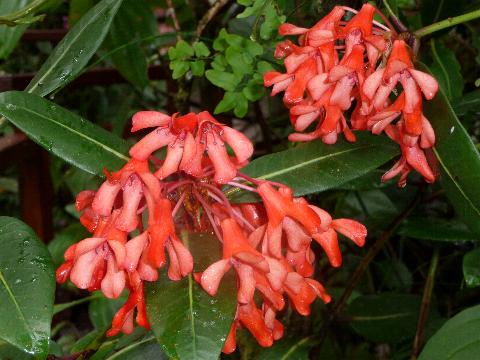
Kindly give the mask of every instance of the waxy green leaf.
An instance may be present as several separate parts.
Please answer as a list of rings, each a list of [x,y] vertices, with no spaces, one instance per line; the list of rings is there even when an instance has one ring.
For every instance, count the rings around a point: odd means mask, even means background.
[[[155,335],[163,350],[172,358],[187,359],[217,360],[231,326],[236,311],[236,285],[231,272],[225,276],[215,297],[211,297],[195,281],[191,275],[179,281],[172,281],[168,279],[164,267],[157,282],[146,284],[146,296],[147,312],[150,324]],[[192,233],[188,234],[184,233],[183,240],[190,250],[195,260],[194,272],[204,271],[207,266],[221,258],[220,248],[217,238],[209,234]]]
[[[58,88],[67,84],[75,78],[85,66],[97,50],[103,41],[110,27],[112,21],[123,0],[102,0],[85,14],[70,30],[54,49],[48,58],[26,88],[28,92],[43,96],[52,92]]]
[[[314,336],[302,338],[289,338],[280,340],[277,342],[275,342],[273,346],[269,348],[262,349],[256,358],[256,360],[268,360],[272,359],[285,360],[309,360],[310,358],[309,353],[313,346],[315,346],[318,342],[318,337]]]
[[[373,342],[380,343],[396,343],[402,341],[415,335],[416,325],[421,302],[421,297],[416,295],[387,293],[383,293],[378,295],[368,295],[357,297],[348,307],[347,312],[351,319],[351,325],[356,332]]]
[[[441,175],[440,180],[445,190],[447,195],[455,209],[472,231],[480,234],[480,189],[478,185],[480,181],[480,155],[465,129],[459,121],[441,87],[434,99],[425,103],[424,111],[425,115],[431,122],[436,134],[436,143],[433,150],[438,160]]]
[[[358,132],[356,143],[349,143],[342,139],[333,145],[327,145],[319,140],[297,146],[297,147],[280,152],[264,156],[254,160],[240,171],[252,177],[280,182],[294,189],[295,195],[299,196],[331,189],[338,187],[350,181],[366,174],[399,154],[399,148],[387,138]],[[230,197],[234,196],[235,201],[242,201],[243,194],[239,194],[240,190],[235,188],[226,192]]]
[[[468,287],[476,287],[480,286],[480,248],[476,249],[471,251],[464,255],[463,260],[463,272],[465,281]]]
[[[410,237],[416,239],[452,242],[467,242],[480,240],[479,236],[471,232],[464,223],[449,219],[443,219],[428,217],[421,218],[416,216],[410,218],[405,222],[402,225],[399,231],[401,235]]]
[[[70,163],[90,173],[102,176],[104,167],[113,170],[120,168],[128,159],[127,154],[128,146],[123,140],[75,114],[51,102],[36,95],[15,91],[0,93],[0,113],[16,126],[24,132],[33,140],[50,152]]]
[[[53,306],[55,285],[53,265],[48,251],[43,243],[38,238],[31,228],[17,219],[8,217],[0,217],[0,295],[1,299],[0,314],[0,338],[28,353],[33,354],[43,359],[48,355],[50,331],[50,324],[53,313]]]
[[[14,26],[0,25],[0,59],[6,59],[14,49],[22,34],[27,29],[28,25],[20,25]],[[29,0],[10,0],[6,1],[0,1],[0,15],[6,15],[13,12],[21,9],[28,4]]]
[[[124,0],[115,17],[105,40],[105,45],[108,51],[112,51],[129,43],[136,39],[141,39],[158,34],[158,28],[156,19],[148,4],[142,1],[130,0]],[[141,46],[140,42],[136,42],[113,53],[111,57],[116,67],[120,72],[124,78],[134,85],[141,88],[148,84],[147,65],[147,59],[144,51]]]
[[[476,359],[480,353],[480,331],[477,330],[480,328],[480,305],[478,305],[464,310],[446,322],[430,339],[426,344],[418,359],[421,360],[469,360]]]

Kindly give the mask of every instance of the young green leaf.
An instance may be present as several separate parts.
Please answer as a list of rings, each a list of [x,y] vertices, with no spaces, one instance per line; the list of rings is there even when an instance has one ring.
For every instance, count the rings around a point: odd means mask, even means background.
[[[43,96],[52,92],[58,88],[67,84],[75,78],[85,66],[97,50],[103,41],[110,27],[112,21],[123,0],[102,0],[85,14],[70,30],[67,34],[54,49],[48,58],[26,88],[28,92]]]
[[[34,141],[49,151],[66,161],[90,173],[103,176],[103,168],[115,170],[121,167],[128,159],[127,153],[128,147],[126,142],[103,129],[73,113],[51,102],[36,95],[15,91],[0,93],[0,113],[16,126],[24,132]]]
[[[2,300],[0,308],[0,338],[24,351],[42,358],[47,356],[49,347],[50,325],[53,312],[53,307],[55,284],[54,271],[50,256],[45,246],[38,238],[32,229],[17,219],[8,217],[0,217],[0,295]]]
[[[199,42],[195,42],[193,45],[193,47],[195,54],[196,57],[206,57],[210,55],[210,51],[206,45],[202,42],[200,40]]]
[[[228,91],[234,91],[241,79],[239,76],[231,73],[218,70],[208,70],[204,73],[209,81],[216,86]]]
[[[191,275],[179,281],[172,281],[167,278],[165,269],[162,270],[158,282],[146,284],[146,300],[149,322],[156,337],[161,347],[169,356],[180,360],[187,359],[217,360],[230,328],[235,313],[237,300],[235,295],[236,287],[232,274],[227,274],[222,281],[219,291],[215,297],[209,296],[195,281]],[[184,242],[189,248],[195,259],[194,272],[204,271],[207,266],[221,258],[218,240],[211,234],[191,233],[184,237]]]

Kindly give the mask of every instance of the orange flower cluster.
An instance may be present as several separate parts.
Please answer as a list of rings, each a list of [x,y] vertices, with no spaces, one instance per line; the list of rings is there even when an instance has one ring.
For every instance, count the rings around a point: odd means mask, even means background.
[[[427,182],[434,182],[435,176],[427,162],[424,150],[432,147],[436,141],[432,126],[422,112],[422,94],[428,101],[434,97],[438,89],[438,83],[432,76],[414,68],[408,47],[404,40],[396,39],[396,32],[373,20],[377,8],[366,3],[359,12],[346,7],[337,6],[326,16],[309,29],[285,23],[279,27],[279,35],[299,35],[298,46],[289,40],[278,43],[274,56],[284,59],[286,73],[272,71],[264,74],[264,85],[272,88],[272,96],[284,91],[283,102],[289,108],[291,122],[296,132],[288,136],[291,141],[309,141],[319,138],[330,145],[337,141],[338,134],[342,133],[348,141],[355,142],[355,136],[352,130],[367,130],[375,134],[385,133],[401,147],[402,157],[382,178],[384,182],[400,174],[398,186],[405,186],[408,174],[413,169],[419,172]],[[342,21],[348,11],[356,14],[348,21]],[[354,104],[349,123],[344,113],[351,109]],[[314,127],[313,131],[305,132]]]
[[[214,233],[223,249],[223,257],[209,266],[201,273],[192,274],[207,293],[214,296],[225,273],[233,268],[237,281],[237,312],[223,350],[228,353],[235,350],[235,331],[240,326],[247,328],[262,346],[269,346],[283,335],[283,326],[275,317],[284,308],[286,296],[294,309],[303,315],[309,315],[311,303],[319,296],[325,303],[331,299],[322,285],[313,278],[315,257],[311,247],[313,241],[319,244],[333,267],[340,267],[342,260],[337,236],[340,232],[359,246],[363,246],[367,234],[364,225],[349,219],[333,219],[326,211],[309,204],[304,198],[295,198],[291,189],[281,184],[250,178],[237,170],[247,163],[253,151],[252,143],[241,133],[218,122],[207,112],[170,116],[154,111],[143,111],[134,115],[132,131],[149,128],[155,128],[130,149],[131,160],[119,171],[106,174],[107,179],[98,190],[86,190],[77,195],[76,208],[81,214],[80,221],[92,235],[68,248],[64,255],[65,261],[57,271],[57,281],[61,283],[69,280],[80,289],[99,290],[108,298],[117,298],[125,290],[129,292],[128,300],[114,316],[108,336],[133,332],[135,318],[138,325],[149,328],[144,296],[144,282],[158,280],[158,271],[168,263],[168,277],[172,280],[179,280],[192,273],[194,258],[177,234],[181,230]],[[263,199],[262,203],[231,204],[221,189],[224,184],[257,193]],[[160,161],[153,153],[164,146],[168,149],[165,159]],[[234,156],[228,154],[226,144],[233,150]],[[261,304],[254,301],[254,294],[258,294]]]

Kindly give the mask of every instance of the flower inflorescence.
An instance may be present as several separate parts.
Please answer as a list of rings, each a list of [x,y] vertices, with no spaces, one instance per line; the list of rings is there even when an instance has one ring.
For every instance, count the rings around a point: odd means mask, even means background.
[[[422,111],[422,95],[428,100],[432,99],[438,90],[438,82],[430,75],[415,69],[408,45],[393,29],[374,21],[374,14],[380,12],[373,6],[365,3],[359,12],[346,7],[337,6],[326,16],[309,29],[286,23],[279,27],[279,35],[298,35],[298,45],[287,39],[276,46],[275,57],[284,60],[286,73],[271,71],[264,74],[264,85],[272,88],[272,96],[284,90],[283,101],[289,110],[291,122],[296,132],[289,136],[289,140],[304,142],[320,138],[325,143],[334,144],[341,132],[350,143],[356,140],[352,130],[367,130],[377,135],[383,132],[400,146],[402,155],[395,165],[382,178],[383,182],[400,175],[398,186],[405,186],[409,172],[413,169],[419,172],[428,183],[436,180],[424,151],[435,144],[434,130]],[[349,20],[343,21],[348,12],[356,14]],[[344,112],[351,110],[349,123]],[[314,126],[313,131],[306,131]]]
[[[99,290],[108,298],[118,298],[125,289],[129,292],[128,300],[115,315],[107,335],[133,332],[135,311],[137,325],[149,329],[144,293],[144,282],[156,281],[159,275],[157,271],[168,263],[168,277],[175,281],[191,274],[208,294],[215,296],[225,273],[233,268],[236,278],[238,291],[236,316],[222,350],[228,354],[236,349],[235,332],[239,326],[247,328],[262,346],[271,346],[273,342],[283,336],[283,325],[276,319],[277,313],[285,307],[285,296],[298,313],[308,316],[312,302],[319,296],[326,304],[331,299],[321,283],[313,278],[315,257],[312,248],[312,241],[319,244],[332,266],[339,267],[342,262],[337,233],[343,234],[359,246],[363,246],[367,232],[363,225],[351,219],[334,219],[325,211],[309,203],[303,198],[294,197],[292,189],[282,184],[250,178],[238,170],[248,162],[253,152],[252,143],[241,133],[218,122],[207,112],[170,116],[154,111],[142,111],[133,116],[132,131],[155,128],[130,149],[131,160],[118,171],[112,173],[105,171],[107,179],[96,191],[86,190],[77,194],[76,207],[81,214],[80,221],[92,235],[69,247],[64,254],[65,261],[57,271],[57,281],[61,283],[69,280],[80,289]],[[195,259],[177,234],[182,231],[210,233],[218,237],[224,255],[200,273],[192,273]],[[263,202],[232,204],[221,189],[225,184],[257,193]],[[158,159],[153,152],[166,146],[167,152],[164,160]],[[226,144],[232,149],[234,156],[229,155]]]

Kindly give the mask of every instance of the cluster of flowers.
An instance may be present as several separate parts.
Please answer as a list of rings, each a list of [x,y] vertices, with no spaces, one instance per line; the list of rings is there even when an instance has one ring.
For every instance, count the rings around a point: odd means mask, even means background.
[[[154,111],[143,111],[134,115],[132,131],[155,128],[130,149],[131,160],[119,171],[106,174],[107,179],[97,191],[83,191],[77,195],[76,206],[81,215],[80,221],[93,235],[67,248],[64,263],[57,271],[57,281],[63,283],[69,279],[79,288],[91,291],[100,289],[107,298],[117,298],[125,289],[130,292],[128,299],[114,317],[108,335],[113,336],[120,332],[129,333],[133,330],[135,310],[137,325],[149,328],[144,297],[144,282],[158,280],[158,270],[167,264],[165,249],[168,254],[168,278],[178,280],[192,273],[194,259],[177,234],[181,230],[214,233],[223,247],[223,257],[209,266],[201,273],[193,274],[194,278],[208,294],[215,296],[225,273],[234,268],[238,290],[238,304],[235,319],[223,349],[228,354],[236,349],[235,334],[239,326],[247,328],[262,346],[269,346],[283,335],[283,326],[276,318],[276,313],[285,307],[284,295],[288,297],[293,308],[303,315],[309,315],[311,303],[319,296],[326,304],[330,299],[323,286],[313,278],[315,256],[311,248],[312,240],[320,244],[333,267],[339,267],[342,261],[336,232],[343,234],[360,247],[365,243],[366,229],[361,223],[348,219],[333,219],[326,211],[309,204],[304,198],[295,198],[291,189],[281,184],[250,178],[237,170],[245,164],[253,153],[253,145],[243,134],[218,122],[207,112],[168,116]],[[221,189],[225,184],[257,193],[264,202],[231,204]],[[161,162],[153,153],[163,147],[167,148],[166,158]],[[259,308],[254,300],[255,291],[263,301]],[[233,150],[234,156],[228,154],[225,143]]]
[[[279,43],[274,54],[278,58],[284,58],[286,73],[271,71],[264,74],[264,86],[273,86],[272,96],[284,91],[283,102],[289,108],[291,122],[296,132],[288,136],[291,141],[310,141],[320,137],[324,143],[332,144],[336,142],[339,133],[343,133],[346,139],[351,142],[356,141],[352,130],[368,130],[377,135],[384,132],[401,147],[402,155],[396,164],[381,179],[386,181],[400,174],[399,186],[405,186],[408,173],[413,169],[419,172],[427,182],[434,182],[435,176],[428,163],[424,151],[435,144],[435,135],[431,125],[422,112],[422,94],[428,101],[434,97],[438,89],[438,82],[431,76],[414,68],[407,44],[398,37],[394,29],[374,21],[375,11],[384,17],[373,5],[365,4],[359,12],[346,7],[337,6],[326,16],[309,29],[286,23],[279,27],[279,35],[299,35],[298,46],[289,40]],[[346,121],[345,112],[352,108],[352,101],[356,104],[350,115],[350,125]],[[356,13],[348,22],[342,20],[347,12]],[[315,130],[304,133],[316,123]],[[394,101],[390,98],[396,94]]]

